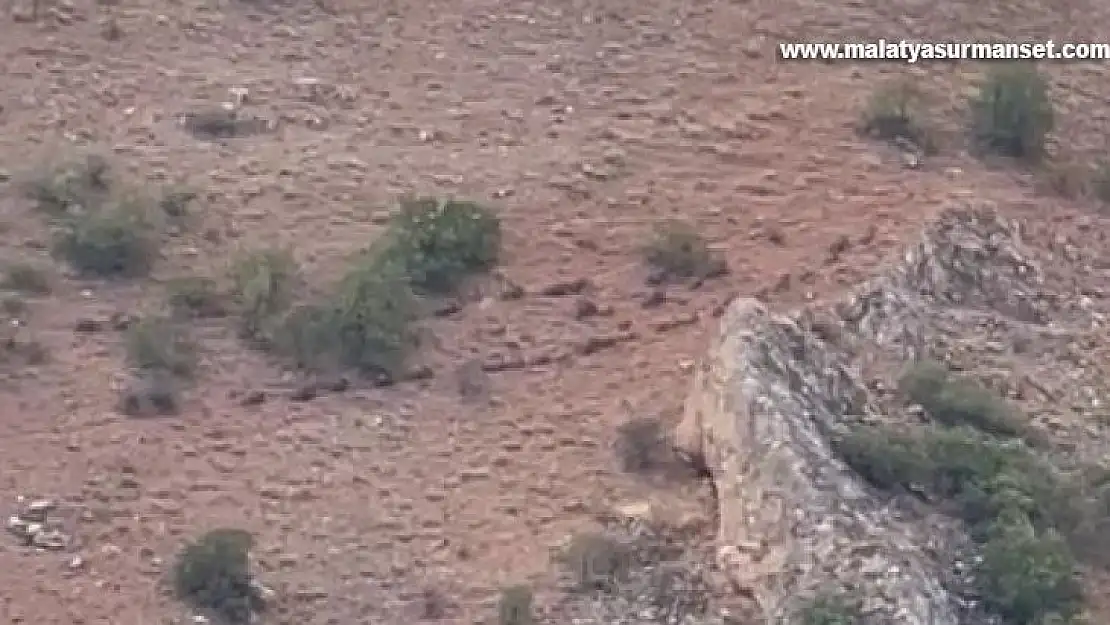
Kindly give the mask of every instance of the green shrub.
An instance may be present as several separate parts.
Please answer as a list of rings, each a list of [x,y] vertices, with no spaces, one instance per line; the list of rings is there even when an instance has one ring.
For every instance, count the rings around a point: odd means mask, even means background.
[[[989,539],[984,543],[981,554],[982,560],[977,568],[978,586],[985,603],[998,613],[1017,625],[1039,625],[1054,616],[1069,619],[1078,613],[1082,604],[1082,592],[1075,569],[1075,562],[1064,540],[1053,529],[1037,532],[1031,524],[1020,518],[1008,518],[993,525]]]
[[[1022,625],[1036,623],[1052,614],[1071,615],[1080,595],[1073,578],[1074,560],[1062,537],[1083,527],[1086,511],[1080,491],[1065,481],[1062,474],[1018,440],[1001,441],[969,427],[951,428],[932,428],[912,433],[899,433],[873,428],[860,428],[836,441],[836,449],[853,469],[877,486],[886,489],[898,487],[924,491],[955,506],[954,510],[967,524],[973,538],[982,544],[982,569],[977,578],[981,593],[994,610]]]
[[[977,96],[971,102],[971,131],[974,142],[982,151],[1015,158],[1038,159],[1043,155],[1046,136],[1054,128],[1054,111],[1049,95],[1049,88],[1046,80],[1033,66],[1015,64],[998,67],[990,71]]]
[[[234,299],[241,317],[243,334],[248,338],[264,342],[268,341],[275,326],[293,302],[294,292],[299,272],[295,261],[288,251],[274,248],[248,252],[233,263],[231,274]]]
[[[607,535],[594,533],[583,533],[572,536],[569,543],[560,555],[561,562],[571,574],[579,590],[587,591],[597,589],[609,591],[615,590],[618,584],[626,579],[634,563],[635,554],[632,546]]]
[[[863,619],[859,601],[841,592],[829,592],[820,594],[804,603],[799,612],[798,619],[799,625],[858,625],[863,623]]]
[[[263,598],[252,582],[249,563],[249,553],[253,540],[248,532],[235,529],[216,529],[206,533],[197,540],[187,545],[180,554],[172,571],[172,584],[178,598],[198,609],[208,610],[232,623],[245,623],[250,621],[253,614],[263,610]]]
[[[48,167],[43,171],[32,176],[26,185],[25,190],[29,198],[33,200],[38,208],[52,217],[62,217],[79,210],[83,212],[94,211],[107,201],[111,194],[114,183],[109,162],[104,157],[97,155],[88,155],[63,164]]]
[[[456,288],[460,280],[472,274],[488,270],[495,265],[500,255],[502,234],[499,218],[490,210],[474,202],[458,200],[443,200],[435,198],[416,198],[402,201],[399,212],[392,221],[380,250],[384,260],[397,263],[408,277],[413,287],[435,293],[449,292]]]
[[[196,368],[196,353],[192,343],[183,329],[171,320],[158,317],[146,317],[128,327],[125,337],[128,365],[140,371],[164,371],[179,377],[190,377]]]
[[[360,257],[339,283],[337,291],[323,311],[309,316],[314,327],[326,327],[325,336],[331,335],[324,345],[335,345],[341,364],[366,372],[397,376],[414,341],[411,326],[417,315],[417,302],[407,280],[398,267],[373,256]],[[319,331],[314,329],[309,333],[319,336]]]
[[[922,100],[921,95],[912,82],[901,80],[884,85],[874,92],[868,102],[864,112],[861,127],[863,134],[886,141],[904,140],[928,151],[932,151],[934,147],[922,120]]]
[[[669,278],[706,278],[723,272],[726,266],[723,258],[711,250],[699,233],[688,224],[680,222],[671,222],[658,227],[652,238],[644,248],[645,261]]]
[[[523,585],[515,585],[503,589],[498,604],[498,625],[531,625],[535,622],[532,604],[533,600],[533,593],[530,587]]]
[[[170,280],[166,285],[169,306],[176,313],[203,318],[219,317],[228,313],[224,295],[220,290],[215,280],[205,277],[184,277]]]
[[[41,295],[49,293],[51,289],[50,281],[45,272],[37,266],[22,262],[17,262],[7,265],[3,282],[3,287],[14,291],[18,291],[27,294]]]
[[[900,388],[909,400],[921,406],[932,419],[949,426],[969,425],[987,434],[1016,437],[1024,435],[1026,429],[1003,399],[970,379],[961,378],[951,375],[944,365],[929,360],[910,367],[900,381]]]
[[[63,258],[81,274],[102,277],[141,276],[150,270],[157,253],[146,216],[139,205],[128,202],[121,202],[96,211],[89,211],[74,215],[65,222],[55,238],[55,253]]]

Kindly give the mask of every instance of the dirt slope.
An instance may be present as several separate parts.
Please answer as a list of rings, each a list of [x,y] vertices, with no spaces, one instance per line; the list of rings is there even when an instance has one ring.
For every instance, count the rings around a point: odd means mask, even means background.
[[[905,170],[896,152],[859,140],[853,129],[861,104],[881,76],[907,70],[897,65],[782,64],[774,58],[775,41],[861,36],[969,38],[1035,36],[1087,41],[1110,25],[1106,7],[1081,0],[1067,6],[892,3],[688,2],[669,0],[549,3],[479,0],[418,3],[337,1],[288,7],[248,2],[122,0],[111,6],[47,6],[37,24],[6,18],[0,25],[0,169],[18,175],[38,153],[63,152],[66,139],[108,147],[137,176],[185,183],[204,190],[202,223],[166,250],[154,279],[219,270],[239,247],[282,241],[323,281],[346,255],[373,237],[392,198],[409,191],[485,198],[502,208],[508,237],[504,273],[532,294],[517,302],[487,301],[428,324],[437,341],[420,357],[437,375],[428,382],[329,395],[307,403],[288,401],[280,369],[245,348],[220,324],[197,328],[205,349],[200,383],[178,420],[130,421],[112,411],[124,364],[116,332],[75,333],[76,321],[142,310],[162,298],[154,281],[117,286],[58,277],[53,295],[32,300],[27,329],[52,355],[46,364],[10,371],[0,392],[0,506],[15,506],[17,496],[54,496],[87,513],[72,522],[77,553],[42,553],[0,542],[0,616],[26,623],[146,624],[181,615],[156,584],[181,541],[215,525],[236,525],[257,533],[264,578],[284,597],[278,623],[410,623],[419,590],[433,585],[452,597],[451,620],[484,618],[500,584],[533,580],[542,591],[552,582],[547,547],[614,502],[645,497],[658,487],[620,475],[609,451],[615,425],[632,415],[674,414],[687,387],[687,364],[702,353],[711,310],[734,294],[766,293],[774,305],[837,291],[867,275],[893,246],[950,198],[971,193],[1024,214],[1066,223],[1086,208],[1034,197],[1020,173],[986,171],[950,145],[918,170]],[[663,305],[648,308],[638,248],[658,218],[689,218],[728,256],[733,274],[694,291],[675,289]],[[1099,108],[1108,91],[1100,67],[1057,66],[1057,93],[1069,146],[1101,148]],[[248,90],[246,111],[278,122],[276,131],[221,143],[197,141],[178,124],[181,113],[219,105],[238,86]],[[1,200],[6,259],[46,260],[47,231],[10,188]],[[460,401],[456,369],[473,358],[567,353],[569,360],[486,375],[489,402]],[[940,98],[933,112],[948,130],[973,66],[939,65],[915,70]],[[588,298],[613,314],[577,321],[575,298],[534,296],[545,284],[588,277]],[[630,327],[638,337],[593,354],[577,353],[576,344]],[[233,394],[248,389],[274,389],[271,400],[245,408]],[[653,494],[696,504],[694,484]],[[852,244],[833,262],[827,249],[843,236]],[[662,332],[656,324],[693,316],[696,321]]]

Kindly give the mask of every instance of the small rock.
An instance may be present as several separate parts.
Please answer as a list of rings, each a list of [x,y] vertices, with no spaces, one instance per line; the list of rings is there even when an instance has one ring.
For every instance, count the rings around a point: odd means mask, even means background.
[[[316,382],[309,382],[299,386],[290,393],[289,398],[291,401],[300,402],[305,402],[310,401],[318,397],[320,388]]]
[[[252,390],[245,393],[240,400],[240,405],[245,406],[255,406],[264,403],[266,399],[266,395],[264,391],[258,390]]]
[[[104,326],[102,322],[88,318],[79,318],[74,326],[74,330],[79,333],[92,333],[102,331]]]
[[[555,282],[539,290],[538,294],[545,297],[560,297],[580,294],[588,288],[590,284],[589,280],[584,278],[578,278],[570,280]]]
[[[600,310],[597,304],[588,298],[580,298],[575,303],[574,319],[579,320],[598,315]]]

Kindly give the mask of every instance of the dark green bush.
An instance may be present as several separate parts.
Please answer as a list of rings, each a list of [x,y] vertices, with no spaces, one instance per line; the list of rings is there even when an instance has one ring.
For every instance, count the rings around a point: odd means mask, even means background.
[[[1043,155],[1046,137],[1054,128],[1054,110],[1050,99],[1048,82],[1034,66],[1013,64],[993,68],[981,86],[978,96],[971,101],[971,131],[974,142],[982,151],[1009,157],[1028,159],[1038,159]]]
[[[157,254],[156,243],[152,238],[150,225],[140,205],[124,202],[104,207],[99,210],[78,213],[65,220],[55,238],[54,247],[55,253],[64,259],[81,274],[102,277],[119,277],[144,275],[149,271]]]
[[[197,364],[195,348],[184,329],[169,319],[158,317],[146,317],[128,327],[125,337],[128,362],[131,367],[140,371],[163,371],[182,378],[191,377]]]
[[[499,218],[490,210],[474,202],[458,200],[443,200],[435,198],[417,198],[401,201],[399,212],[392,221],[380,251],[384,259],[398,264],[407,276],[414,288],[435,293],[444,293],[454,290],[464,277],[487,270],[496,264],[500,254],[502,233]]]
[[[268,342],[274,329],[292,304],[299,272],[295,261],[290,253],[283,249],[271,248],[248,252],[233,262],[231,274],[233,296],[241,318],[243,335],[250,339],[262,342]]]
[[[981,562],[977,568],[978,587],[987,605],[1016,625],[1039,625],[1046,622],[1046,617],[1059,617],[1066,620],[1076,615],[1081,609],[1083,597],[1073,557],[1065,541],[1053,529],[1038,531],[1028,522],[1018,516],[1010,516],[994,524],[989,537],[983,545]]]
[[[911,366],[900,382],[900,388],[909,400],[923,407],[931,418],[943,424],[953,426],[968,425],[990,435],[1017,437],[1025,434],[1026,428],[1005,400],[973,381],[952,375],[944,365],[930,360]]]
[[[647,263],[661,272],[668,278],[704,278],[723,273],[726,267],[726,261],[720,255],[713,252],[699,233],[691,225],[681,222],[671,222],[660,226],[656,229],[652,238],[644,248],[644,256]]]
[[[337,291],[317,321],[330,329],[342,364],[367,372],[395,376],[400,370],[407,354],[415,341],[411,326],[417,315],[417,302],[409,286],[409,282],[398,267],[373,256],[366,256],[358,260],[339,283]]]
[[[983,567],[977,578],[981,593],[994,610],[1022,625],[1038,623],[1040,618],[1071,615],[1079,596],[1072,578],[1075,561],[1060,535],[1080,529],[1086,513],[1079,491],[1063,479],[1063,475],[1019,440],[998,440],[970,427],[930,428],[905,434],[874,428],[860,428],[836,441],[836,450],[853,469],[877,486],[886,489],[898,487],[921,491],[955,506],[954,510],[967,524],[973,538],[983,545]]]
[[[904,140],[927,151],[931,152],[935,147],[925,126],[922,122],[922,96],[913,83],[903,80],[882,85],[871,97],[864,112],[861,127],[863,134],[886,141]]]
[[[253,540],[248,532],[235,529],[216,529],[206,533],[194,542],[187,545],[179,555],[172,572],[172,584],[178,598],[199,609],[207,610],[232,623],[250,622],[252,615],[264,609],[263,598],[252,582],[249,561],[249,553]]]

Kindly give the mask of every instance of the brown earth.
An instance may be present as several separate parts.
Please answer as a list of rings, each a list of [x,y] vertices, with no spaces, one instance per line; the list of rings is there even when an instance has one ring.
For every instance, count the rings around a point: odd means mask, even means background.
[[[775,42],[877,37],[961,40],[1032,37],[1091,42],[1110,25],[1110,8],[1100,3],[831,3],[650,0],[545,4],[514,0],[273,5],[264,1],[124,0],[92,6],[44,5],[36,22],[18,2],[0,28],[0,167],[18,177],[39,156],[67,151],[66,141],[106,147],[137,176],[204,189],[202,223],[168,245],[153,281],[114,286],[56,275],[54,294],[32,300],[25,331],[49,350],[47,363],[8,372],[2,391],[0,503],[15,510],[17,497],[55,497],[86,513],[73,522],[74,553],[40,552],[0,542],[0,615],[10,622],[142,625],[181,617],[181,610],[158,585],[181,542],[214,526],[234,525],[256,533],[262,577],[284,599],[278,623],[410,623],[421,588],[436,587],[454,600],[447,618],[458,623],[488,617],[499,585],[527,581],[549,591],[553,578],[547,548],[616,502],[656,496],[700,506],[701,485],[662,486],[620,474],[610,451],[616,425],[634,415],[676,416],[717,307],[735,294],[763,293],[776,305],[834,293],[868,275],[901,240],[952,198],[973,195],[1043,223],[1038,237],[1071,231],[1079,244],[1092,238],[1073,227],[1093,207],[1033,195],[1031,177],[1011,167],[990,171],[963,155],[958,130],[961,101],[981,67],[968,63],[913,67],[913,74],[937,99],[928,114],[941,127],[942,152],[911,171],[892,149],[862,140],[853,130],[863,103],[880,80],[910,71],[900,64],[784,63],[775,58]],[[199,383],[176,420],[133,420],[115,414],[116,390],[125,371],[117,332],[75,333],[76,322],[156,306],[163,296],[157,282],[173,276],[221,272],[237,248],[276,242],[291,245],[311,276],[327,281],[347,253],[372,240],[393,198],[411,191],[483,198],[502,209],[507,236],[503,273],[530,293],[518,302],[488,299],[427,325],[436,339],[419,357],[436,372],[432,380],[290,402],[281,368],[243,346],[225,324],[198,325],[205,354]],[[688,218],[729,258],[732,274],[696,289],[671,289],[664,304],[649,308],[639,247],[658,219]],[[1060,143],[1088,155],[1103,147],[1101,106],[1110,91],[1101,65],[1051,65],[1061,118]],[[181,129],[180,114],[220,104],[237,86],[248,90],[246,110],[279,123],[276,131],[223,142],[200,142]],[[2,202],[6,258],[48,262],[47,231],[10,187]],[[567,353],[569,359],[481,375],[489,401],[460,400],[458,369],[469,361]],[[576,298],[535,295],[547,284],[580,278],[591,281],[585,297],[613,313],[576,320]],[[607,349],[584,355],[576,345],[629,330],[635,334]],[[272,390],[265,404],[243,408],[236,393]],[[831,260],[829,247],[847,236],[848,250]]]

